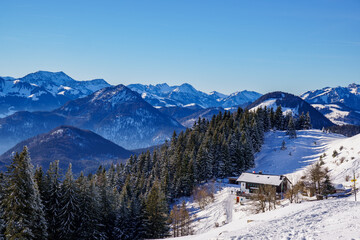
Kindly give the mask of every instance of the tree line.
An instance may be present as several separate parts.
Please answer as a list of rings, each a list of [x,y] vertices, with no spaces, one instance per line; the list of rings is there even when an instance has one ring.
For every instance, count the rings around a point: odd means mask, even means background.
[[[284,116],[280,105],[276,110],[264,108],[259,108],[255,111],[244,110],[240,108],[234,113],[227,112],[214,115],[211,120],[199,119],[192,128],[178,134],[174,133],[171,139],[153,152],[148,151],[138,156],[131,156],[125,164],[111,165],[107,170],[101,165],[96,172],[85,177],[82,173],[76,179],[73,175],[71,163],[64,177],[57,161],[51,162],[46,173],[38,166],[34,171],[26,146],[22,152],[15,154],[11,164],[6,172],[0,174],[0,239],[130,239],[163,238],[170,235],[170,229],[177,236],[190,234],[188,213],[184,204],[180,207],[173,204],[175,199],[184,196],[190,196],[197,186],[211,179],[222,178],[229,176],[236,176],[254,166],[254,154],[260,150],[264,139],[264,133],[272,129],[287,130],[289,127],[299,129],[311,127],[309,118],[302,114],[297,120],[290,115]],[[172,205],[177,207],[171,211]]]

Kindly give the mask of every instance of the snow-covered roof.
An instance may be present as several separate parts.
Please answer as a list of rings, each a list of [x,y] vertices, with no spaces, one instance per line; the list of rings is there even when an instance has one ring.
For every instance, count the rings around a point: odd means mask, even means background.
[[[242,173],[240,177],[236,180],[239,182],[246,182],[271,185],[279,186],[285,177],[286,176],[278,175],[270,175],[262,174],[246,173]]]

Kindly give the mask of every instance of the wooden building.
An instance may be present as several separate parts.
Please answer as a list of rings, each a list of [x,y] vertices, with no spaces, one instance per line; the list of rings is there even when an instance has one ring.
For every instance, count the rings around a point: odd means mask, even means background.
[[[242,173],[240,177],[237,180],[240,186],[240,189],[241,193],[246,194],[253,193],[257,191],[261,185],[268,185],[276,187],[276,192],[277,194],[281,194],[285,193],[292,183],[284,176],[282,175],[273,175],[258,173]]]

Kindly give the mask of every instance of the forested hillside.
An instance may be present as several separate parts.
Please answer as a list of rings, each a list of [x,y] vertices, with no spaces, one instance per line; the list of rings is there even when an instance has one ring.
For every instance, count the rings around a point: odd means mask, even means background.
[[[152,153],[148,152],[130,158],[125,165],[113,165],[107,170],[100,166],[96,173],[88,176],[80,175],[76,180],[73,176],[71,163],[63,179],[58,161],[51,163],[46,174],[38,167],[34,173],[26,147],[21,154],[15,154],[12,163],[5,174],[0,174],[0,198],[1,202],[0,215],[0,237],[25,239],[129,239],[162,238],[169,235],[169,208],[175,198],[191,195],[195,186],[211,179],[237,175],[254,166],[254,154],[260,150],[264,137],[264,133],[272,128],[289,130],[290,135],[298,128],[310,128],[309,119],[303,115],[296,121],[290,116],[284,117],[280,106],[276,111],[259,108],[254,112],[240,109],[235,113],[220,113],[209,121],[200,118],[193,127],[178,135],[174,134],[171,140]]]

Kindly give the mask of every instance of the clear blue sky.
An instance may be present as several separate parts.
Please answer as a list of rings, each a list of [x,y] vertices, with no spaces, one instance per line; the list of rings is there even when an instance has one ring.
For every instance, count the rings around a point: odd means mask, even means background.
[[[193,0],[100,1],[72,1],[0,0],[0,76],[10,76],[19,77],[38,70],[63,71],[77,80],[103,78],[112,84],[126,84],[135,83],[152,84],[164,82],[171,84],[180,84],[186,81],[201,90],[208,92],[214,90],[227,93],[245,89],[257,91],[263,93],[278,90],[299,94],[307,90],[331,86],[346,85],[352,82],[360,83],[360,0],[299,1],[205,0],[201,1]]]

